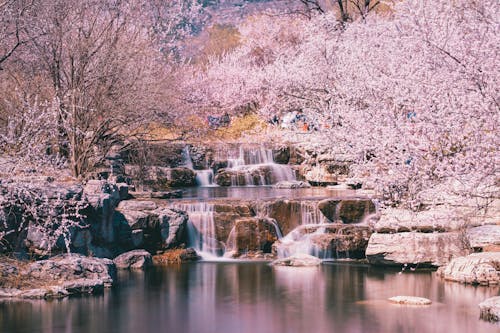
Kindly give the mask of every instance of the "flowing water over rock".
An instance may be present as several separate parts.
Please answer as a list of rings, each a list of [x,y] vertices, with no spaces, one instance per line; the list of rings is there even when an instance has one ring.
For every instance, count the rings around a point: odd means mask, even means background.
[[[256,186],[271,185],[283,181],[291,181],[296,179],[295,173],[289,165],[279,164],[274,161],[274,157],[273,150],[262,146],[245,146],[241,145],[236,148],[230,148],[226,147],[216,150],[213,154],[211,162],[205,161],[205,169],[195,168],[188,145],[183,150],[183,161],[184,166],[193,170],[196,172],[196,181],[198,186]],[[207,164],[212,164],[209,168]]]

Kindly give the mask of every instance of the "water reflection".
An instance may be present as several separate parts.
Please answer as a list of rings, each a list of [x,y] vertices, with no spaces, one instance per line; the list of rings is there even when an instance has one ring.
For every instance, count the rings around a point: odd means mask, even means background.
[[[149,272],[145,274],[124,272],[119,277],[120,286],[100,296],[75,298],[49,302],[41,301],[18,302],[6,301],[0,302],[0,332],[6,333],[41,332],[45,333],[62,332],[127,332],[238,333],[254,332],[265,333],[285,332],[290,333],[309,332],[313,333],[332,332],[484,332],[499,330],[497,326],[480,321],[477,304],[486,298],[498,295],[499,288],[474,287],[442,282],[432,276],[432,272],[416,272],[403,274],[362,265],[334,263],[315,268],[296,269],[287,267],[274,268],[262,263],[200,263],[171,267]],[[389,304],[384,300],[394,295],[416,295],[430,298],[435,303],[427,308],[402,307]]]

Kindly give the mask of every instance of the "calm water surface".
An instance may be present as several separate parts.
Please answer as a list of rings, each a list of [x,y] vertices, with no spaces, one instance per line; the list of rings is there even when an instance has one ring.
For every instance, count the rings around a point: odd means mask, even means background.
[[[32,301],[20,302],[4,301],[0,303],[0,333],[108,332],[133,333],[164,332],[181,333],[260,333],[385,332],[500,332],[500,326],[480,321],[477,304],[486,298],[498,295],[499,288],[475,287],[440,281],[430,272],[399,273],[362,265],[339,263],[327,263],[318,268],[273,268],[263,263],[195,263],[154,270],[144,273],[124,273],[119,276],[119,286],[101,296],[86,296],[54,301]],[[428,307],[407,307],[388,304],[386,298],[396,295],[415,295],[429,298],[435,303]]]

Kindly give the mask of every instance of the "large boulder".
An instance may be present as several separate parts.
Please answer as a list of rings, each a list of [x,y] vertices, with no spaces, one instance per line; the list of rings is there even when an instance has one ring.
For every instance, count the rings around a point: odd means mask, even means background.
[[[364,221],[365,217],[376,212],[376,208],[374,202],[370,199],[346,199],[342,200],[338,199],[326,199],[318,202],[318,208],[328,220],[333,222],[352,223],[359,223]]]
[[[272,150],[274,151],[273,152],[273,159],[275,163],[282,164],[288,164],[290,160],[290,147],[283,146]]]
[[[124,269],[143,270],[152,265],[152,257],[150,253],[144,250],[134,250],[122,254],[117,257],[113,260],[114,263],[118,269]]]
[[[186,167],[179,167],[171,168],[156,166],[148,166],[126,165],[125,170],[126,174],[131,177],[134,183],[143,187],[156,191],[165,191],[172,187],[185,187],[196,186],[196,172]]]
[[[496,296],[498,297],[493,297],[486,300],[479,304],[480,312],[480,318],[487,321],[496,322],[500,321],[500,296]]]
[[[108,259],[87,257],[77,254],[71,254],[69,255],[61,255],[45,260],[37,261],[27,266],[22,274],[35,279],[45,279],[50,278],[54,280],[63,280],[68,281],[78,279],[95,279],[103,281],[107,285],[112,285],[115,274],[115,267],[112,261]]]
[[[160,232],[164,248],[171,248],[178,247],[185,243],[187,239],[187,223],[189,219],[188,215],[184,212],[180,210],[170,209],[163,209],[158,211],[158,215]]]
[[[469,284],[492,285],[498,285],[500,282],[500,252],[487,252],[483,253],[474,253],[464,257],[455,258],[445,266],[438,268],[437,275],[447,280]]]
[[[478,251],[482,251],[489,248],[496,247],[498,248],[500,245],[500,225],[485,225],[471,228],[467,230],[467,237],[471,247]]]
[[[261,251],[263,253],[270,253],[272,249],[272,244],[278,240],[279,233],[276,223],[273,219],[265,218],[247,217],[245,218],[240,218],[234,222],[234,226],[228,238],[226,245],[226,256],[237,257],[243,254]]]
[[[419,267],[434,266],[442,266],[447,264],[454,258],[466,255],[470,253],[470,249],[468,246],[463,234],[458,232],[440,233],[429,233],[405,232],[403,233],[388,234],[376,233],[371,235],[366,252],[366,256],[370,263],[378,265],[391,265],[400,266],[406,264],[415,265]]]

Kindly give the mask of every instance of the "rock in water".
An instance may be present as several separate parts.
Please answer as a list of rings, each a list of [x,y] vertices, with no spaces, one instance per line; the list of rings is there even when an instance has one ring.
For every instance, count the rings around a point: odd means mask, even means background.
[[[447,280],[469,284],[492,285],[498,285],[500,282],[500,252],[486,252],[482,253],[476,253],[463,257],[459,257],[452,260],[449,264],[438,269],[437,275]]]
[[[496,322],[500,321],[500,296],[496,296],[498,297],[493,297],[486,300],[479,304],[480,312],[480,318],[487,321]]]
[[[294,255],[286,258],[280,259],[278,259],[272,262],[271,265],[278,266],[282,266],[303,267],[307,267],[316,266],[320,265],[322,261],[318,258],[310,255],[304,254],[296,254]]]
[[[429,299],[420,297],[410,296],[396,296],[388,299],[389,302],[396,304],[404,305],[421,306],[429,305],[432,303]]]
[[[134,250],[122,254],[117,257],[113,260],[117,268],[122,269],[136,269],[141,270],[146,268],[152,265],[152,257],[150,253],[144,250]]]

